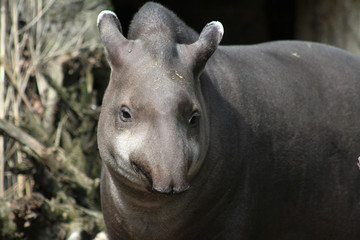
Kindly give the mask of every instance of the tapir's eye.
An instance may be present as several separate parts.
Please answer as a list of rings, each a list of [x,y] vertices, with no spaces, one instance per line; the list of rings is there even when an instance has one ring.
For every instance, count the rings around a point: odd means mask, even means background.
[[[196,112],[193,112],[189,120],[189,125],[190,127],[194,127],[198,126],[200,118],[200,113],[198,111],[194,111]]]
[[[120,119],[124,122],[131,122],[133,119],[129,109],[128,108],[123,106],[123,107],[120,108]]]

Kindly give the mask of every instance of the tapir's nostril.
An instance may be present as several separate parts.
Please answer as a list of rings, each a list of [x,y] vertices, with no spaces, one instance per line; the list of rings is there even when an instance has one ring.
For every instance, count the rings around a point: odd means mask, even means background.
[[[188,190],[189,188],[190,190],[190,185],[188,184],[180,187],[174,188],[173,189],[173,193],[175,194],[179,194],[184,192]]]
[[[164,189],[159,188],[155,186],[153,186],[152,189],[153,192],[164,194],[170,195],[173,194],[173,188],[172,186],[168,188]]]
[[[152,190],[155,192],[163,194],[171,195],[172,194],[180,194],[186,191],[190,188],[190,185],[181,186],[179,187],[175,187],[172,185],[165,189],[161,189],[155,186],[153,186]]]
[[[136,173],[140,174],[141,178],[146,181],[149,185],[151,187],[152,187],[153,181],[151,176],[149,172],[147,171],[140,165],[134,161],[132,161],[131,164],[133,167]]]

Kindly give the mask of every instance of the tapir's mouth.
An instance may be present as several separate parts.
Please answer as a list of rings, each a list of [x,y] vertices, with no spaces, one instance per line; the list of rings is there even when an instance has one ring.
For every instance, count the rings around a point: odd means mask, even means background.
[[[131,161],[131,165],[136,173],[138,173],[138,174],[143,181],[144,182],[148,185],[152,186],[153,184],[152,178],[148,171],[143,167],[139,164],[134,161]]]
[[[131,161],[131,165],[134,170],[145,185],[146,189],[150,192],[164,194],[169,195],[180,194],[186,191],[190,188],[190,183],[189,185],[186,180],[183,184],[177,184],[173,181],[165,182],[165,185],[162,181],[158,184],[154,183],[153,178],[149,170],[146,169],[146,168],[139,164],[135,161]]]

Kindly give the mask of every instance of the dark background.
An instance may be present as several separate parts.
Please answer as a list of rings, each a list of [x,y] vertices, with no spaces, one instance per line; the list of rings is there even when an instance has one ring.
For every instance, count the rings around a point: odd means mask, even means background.
[[[295,9],[296,5],[295,0],[256,0],[234,1],[204,0],[196,1],[192,0],[172,1],[157,1],[177,14],[188,25],[198,32],[209,22],[214,20],[219,21],[223,24],[225,31],[222,44],[249,44],[282,39],[293,39],[295,31]],[[137,11],[146,1],[140,1],[128,0],[124,1],[112,0],[112,4],[122,25],[125,36],[127,33],[129,24],[133,16]]]

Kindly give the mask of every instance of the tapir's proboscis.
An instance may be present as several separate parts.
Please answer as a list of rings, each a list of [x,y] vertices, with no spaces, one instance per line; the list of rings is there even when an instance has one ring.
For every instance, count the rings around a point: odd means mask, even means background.
[[[298,41],[282,41],[246,46],[219,46],[224,32],[222,24],[216,21],[208,23],[199,34],[190,28],[171,11],[158,4],[150,2],[144,5],[133,18],[127,38],[123,36],[121,25],[116,15],[110,11],[102,11],[98,17],[98,29],[111,69],[111,77],[103,99],[98,128],[98,146],[103,163],[101,189],[102,209],[109,239],[165,240],[182,239],[298,240],[360,239],[360,173],[357,163],[360,152],[360,57],[328,45]]]

